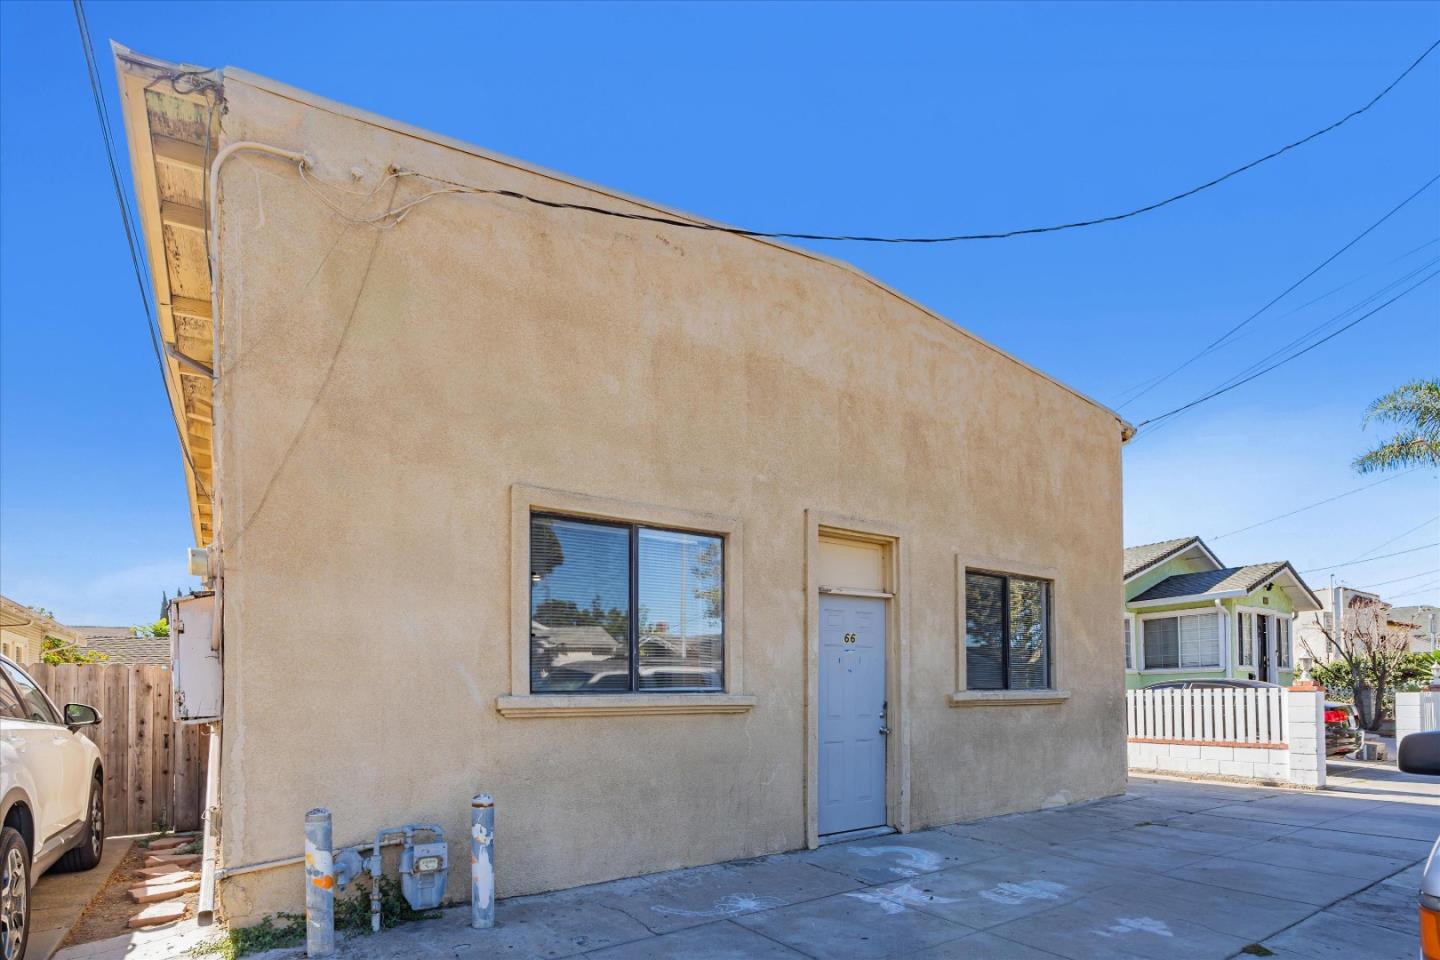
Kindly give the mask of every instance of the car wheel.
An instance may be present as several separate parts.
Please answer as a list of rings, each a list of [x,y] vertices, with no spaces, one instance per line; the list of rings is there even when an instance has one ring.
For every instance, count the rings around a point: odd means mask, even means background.
[[[22,836],[14,828],[6,827],[0,830],[0,956],[5,960],[19,960],[25,955],[29,928],[30,854]]]
[[[61,872],[83,871],[94,868],[100,861],[103,848],[104,832],[103,779],[97,775],[92,781],[87,810],[87,822],[78,845],[66,853],[56,864],[56,869]]]

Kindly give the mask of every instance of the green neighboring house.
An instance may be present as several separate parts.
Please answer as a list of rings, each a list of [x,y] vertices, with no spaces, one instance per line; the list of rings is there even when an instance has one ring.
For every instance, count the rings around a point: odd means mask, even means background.
[[[1227,567],[1197,536],[1126,548],[1124,564],[1124,631],[1126,686],[1130,690],[1166,680],[1214,678],[1252,679],[1289,685],[1294,671],[1293,619],[1300,614],[1322,609],[1320,600],[1286,561]]]

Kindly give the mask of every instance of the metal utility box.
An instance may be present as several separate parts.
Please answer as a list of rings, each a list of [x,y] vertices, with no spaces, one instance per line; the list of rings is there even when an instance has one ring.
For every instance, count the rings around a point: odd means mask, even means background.
[[[205,592],[177,598],[171,602],[169,609],[172,681],[172,719],[180,723],[201,723],[220,719],[223,693],[223,678],[220,639],[214,592]]]
[[[437,909],[442,902],[448,873],[448,847],[443,838],[443,834],[439,834],[439,840],[429,843],[412,843],[408,834],[405,846],[400,855],[399,870],[402,893],[413,910]]]

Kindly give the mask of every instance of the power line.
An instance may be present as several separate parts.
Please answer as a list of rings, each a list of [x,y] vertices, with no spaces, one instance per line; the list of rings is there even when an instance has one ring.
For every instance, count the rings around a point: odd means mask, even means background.
[[[1440,541],[1402,551],[1368,558],[1363,560],[1353,561],[1300,571],[1301,574],[1320,572],[1347,566],[1361,564],[1408,554],[1440,546]]]
[[[1392,594],[1390,598],[1391,600],[1427,591],[1435,588],[1440,585],[1440,578],[1427,584],[1396,594]]]
[[[170,375],[160,347],[156,318],[151,314],[149,294],[144,281],[144,269],[132,213],[124,192],[117,162],[112,128],[102,92],[87,21],[81,0],[73,0],[73,6],[86,63],[87,75],[95,105],[109,168],[144,313],[146,327],[166,394],[166,408],[170,410],[182,454],[200,494],[211,499],[193,461],[180,423],[170,402]]]
[[[1428,576],[1440,573],[1440,568],[1429,570],[1408,576],[1366,585],[1354,589],[1364,589],[1366,590],[1401,582],[1417,579],[1421,577]]]
[[[1276,357],[1280,357],[1349,317],[1403,284],[1440,263],[1440,256],[1431,259],[1369,294],[1333,316],[1313,326],[1251,363],[1217,385],[1216,390],[1227,390],[1233,385],[1238,386],[1240,381],[1246,380],[1252,371],[1257,371]],[[1137,440],[1145,438],[1174,424],[1175,420],[1170,420],[1148,428]],[[1427,245],[1421,245],[1408,253],[1413,253]],[[1406,258],[1407,254],[1391,262]]]
[[[1435,277],[1440,271],[1435,271],[1383,303],[1324,337],[1264,368],[1235,382],[1217,389],[1181,406],[1143,421],[1137,425],[1137,430],[1167,419],[1228,392],[1300,357],[1386,308]]]
[[[1301,507],[1282,514],[1221,535],[1211,537],[1212,542],[1260,527],[1295,515],[1355,494],[1398,478],[1421,468],[1415,467],[1401,473],[1391,475],[1366,485]]]
[[[1423,185],[1317,265],[1263,305],[1185,361],[1151,382],[1117,407],[1120,411],[1172,377],[1225,344],[1231,336],[1250,323],[1339,257],[1362,239],[1380,226],[1440,179],[1440,174],[1436,174]]]
[[[1440,514],[1426,520],[1414,527],[1390,539],[1359,555],[1356,560],[1362,559],[1379,550],[1394,543],[1440,519]],[[1398,474],[1394,476],[1399,476],[1404,474]]]
[[[1267,363],[1271,360],[1300,345],[1330,327],[1340,322],[1386,294],[1434,266],[1440,263],[1440,257],[1435,257],[1423,263],[1401,276],[1391,281],[1334,316],[1311,327],[1281,346],[1253,362],[1222,382],[1219,386],[1227,386]]]
[[[522,201],[554,209],[563,209],[684,228],[758,238],[905,244],[932,244],[965,241],[994,240],[1056,232],[1117,222],[1151,212],[1204,191],[1334,130],[1371,109],[1425,60],[1440,44],[1437,39],[1389,84],[1365,104],[1332,123],[1304,137],[1210,180],[1161,200],[1124,212],[1078,221],[997,232],[919,237],[894,237],[847,234],[826,234],[792,231],[760,231],[658,215],[617,210],[590,205],[549,200],[512,190],[485,188],[432,175],[416,174],[434,182],[447,184],[457,189],[434,193],[464,193],[495,196]],[[401,215],[399,210],[390,213]]]

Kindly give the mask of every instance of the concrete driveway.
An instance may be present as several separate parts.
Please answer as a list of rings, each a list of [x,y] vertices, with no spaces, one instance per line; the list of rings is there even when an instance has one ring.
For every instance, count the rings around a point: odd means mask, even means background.
[[[966,957],[1025,960],[1153,957],[1162,960],[1262,955],[1255,943],[1278,956],[1412,960],[1418,954],[1415,909],[1419,870],[1440,829],[1440,791],[1431,783],[1398,792],[1388,780],[1363,781],[1353,790],[1311,793],[1154,778],[1134,778],[1126,795],[1104,801],[669,873],[500,902],[495,930],[469,930],[467,909],[448,910],[441,919],[341,941],[341,958],[590,957],[623,960],[681,957],[774,960],[907,957],[929,960]],[[298,951],[272,951],[269,957],[294,957]]]

